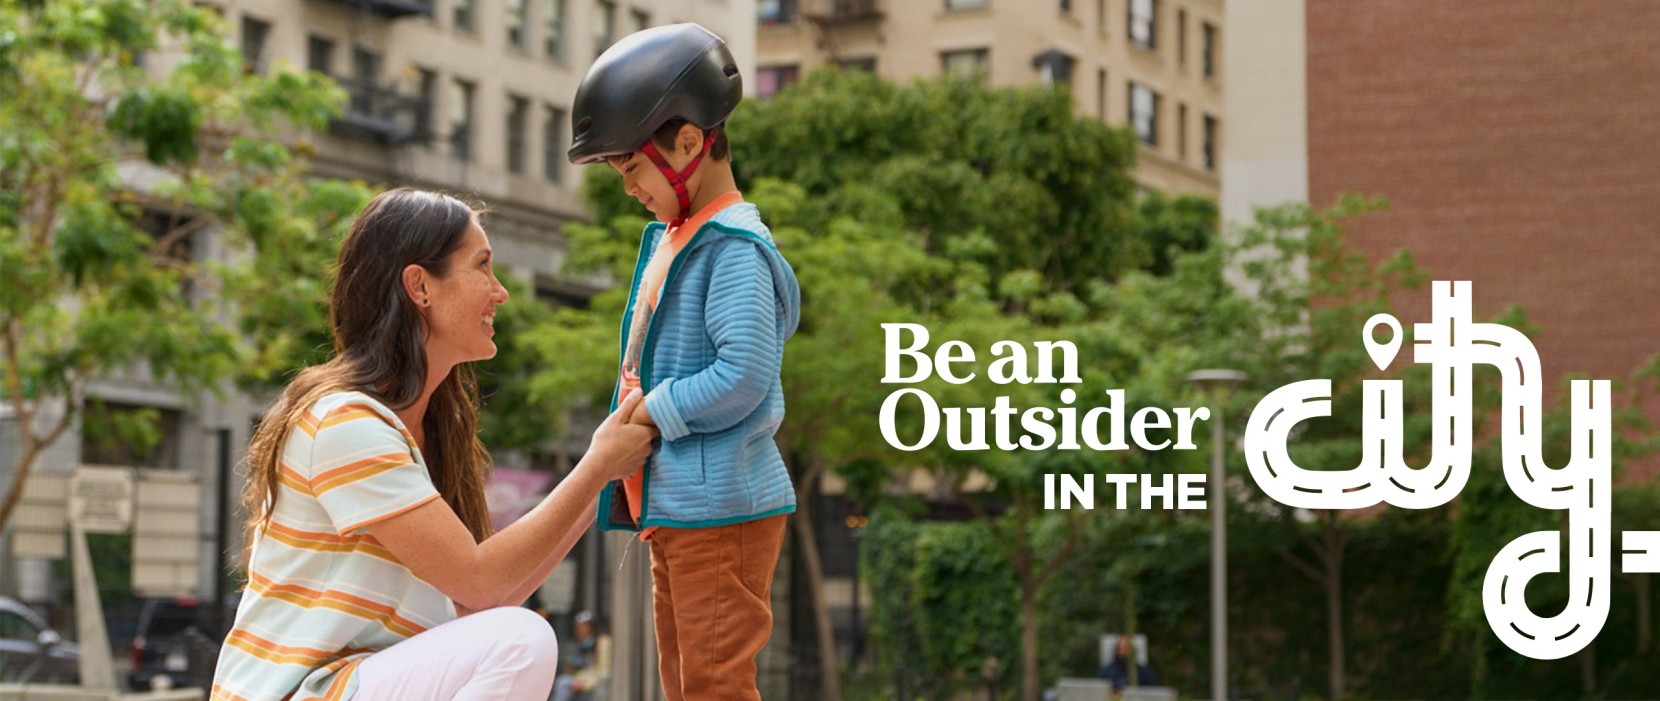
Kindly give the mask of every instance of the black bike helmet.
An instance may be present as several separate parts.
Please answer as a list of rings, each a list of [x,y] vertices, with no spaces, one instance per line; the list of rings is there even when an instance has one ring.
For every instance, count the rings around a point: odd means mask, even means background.
[[[649,28],[629,35],[604,51],[590,68],[579,87],[571,109],[573,144],[567,155],[573,164],[591,164],[615,155],[629,154],[647,144],[655,131],[674,117],[681,118],[707,132],[723,123],[742,99],[742,79],[732,53],[719,37],[694,22]]]

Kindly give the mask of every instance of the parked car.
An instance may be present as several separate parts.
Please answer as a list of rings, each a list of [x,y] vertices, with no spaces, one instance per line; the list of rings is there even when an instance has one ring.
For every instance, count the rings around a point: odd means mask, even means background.
[[[145,600],[139,616],[132,648],[132,670],[128,676],[128,686],[135,691],[160,690],[190,686],[210,678],[220,643],[203,630],[209,625],[205,620],[207,601],[192,597]],[[226,624],[234,617],[235,599],[227,603]]]
[[[20,602],[6,597],[0,597],[0,681],[13,682],[79,684],[79,649],[74,643],[64,641],[62,636],[48,625],[40,615]]]

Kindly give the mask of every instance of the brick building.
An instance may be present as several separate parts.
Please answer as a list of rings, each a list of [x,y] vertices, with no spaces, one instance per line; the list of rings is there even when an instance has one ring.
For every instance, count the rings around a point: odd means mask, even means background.
[[[1388,198],[1391,207],[1352,223],[1349,240],[1375,260],[1405,247],[1435,279],[1473,280],[1478,320],[1519,304],[1540,332],[1534,339],[1551,382],[1547,402],[1563,401],[1567,374],[1621,380],[1660,350],[1660,275],[1660,75],[1653,38],[1660,34],[1660,4],[1638,0],[1577,4],[1532,0],[1360,3],[1325,0],[1266,0],[1227,6],[1230,140],[1223,157],[1223,215],[1230,222],[1246,221],[1251,207],[1297,200],[1328,207],[1344,191]],[[1428,290],[1397,303],[1402,322],[1428,319]]]

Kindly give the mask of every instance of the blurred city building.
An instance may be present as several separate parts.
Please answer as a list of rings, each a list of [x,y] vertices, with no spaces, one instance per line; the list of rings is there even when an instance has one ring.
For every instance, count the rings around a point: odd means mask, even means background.
[[[1226,84],[1230,136],[1222,157],[1222,218],[1234,224],[1249,221],[1252,207],[1297,201],[1328,207],[1344,192],[1387,197],[1389,209],[1365,215],[1349,227],[1350,241],[1375,262],[1404,247],[1434,279],[1473,281],[1475,317],[1489,320],[1513,304],[1525,309],[1547,377],[1547,403],[1565,400],[1567,374],[1620,380],[1660,350],[1660,318],[1647,304],[1660,297],[1660,238],[1660,63],[1654,60],[1653,39],[1660,30],[1660,3],[1620,0],[1589,5],[1533,0],[1366,3],[1325,0],[1262,0],[1228,5],[1224,66],[1235,79]],[[1395,305],[1403,324],[1430,319],[1427,287]],[[1628,479],[1652,473],[1651,461],[1628,473]]]
[[[948,74],[978,75],[994,86],[1060,84],[1070,89],[1078,112],[1118,126],[1129,125],[1142,142],[1135,177],[1145,187],[1173,194],[1191,193],[1216,197],[1219,191],[1218,159],[1223,141],[1225,72],[1222,57],[1227,12],[1221,0],[759,0],[756,93],[764,100],[820,65],[870,70],[889,80],[902,81]]]

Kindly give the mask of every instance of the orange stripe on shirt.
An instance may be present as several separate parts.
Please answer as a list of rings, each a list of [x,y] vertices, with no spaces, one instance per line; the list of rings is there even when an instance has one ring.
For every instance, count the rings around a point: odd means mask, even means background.
[[[242,629],[232,630],[226,640],[227,644],[255,657],[279,664],[298,664],[313,666],[319,662],[335,657],[336,653],[309,647],[282,645],[260,637]]]
[[[358,668],[358,660],[346,660],[346,664],[342,666],[330,687],[323,698],[324,701],[337,701],[342,698],[350,679]]]
[[[300,493],[314,496],[310,483],[303,474],[283,463],[279,468],[279,477],[280,483]]]
[[[379,474],[388,470],[414,463],[413,457],[407,452],[393,452],[361,459],[341,467],[318,474],[309,481],[315,494],[321,495],[340,486]]]
[[[212,686],[211,701],[254,701],[256,700],[238,695],[225,688],[223,685],[215,684]]]
[[[402,565],[401,561],[370,535],[343,536],[330,532],[307,531],[283,525],[274,521],[269,524],[265,530],[267,536],[290,547],[321,552],[342,553],[359,552],[382,559],[394,564]]]
[[[425,627],[399,615],[395,607],[335,590],[322,591],[294,584],[279,584],[257,573],[250,572],[248,589],[259,595],[279,599],[303,608],[327,608],[368,620],[379,622],[389,630],[405,637],[410,637],[424,631]]]

